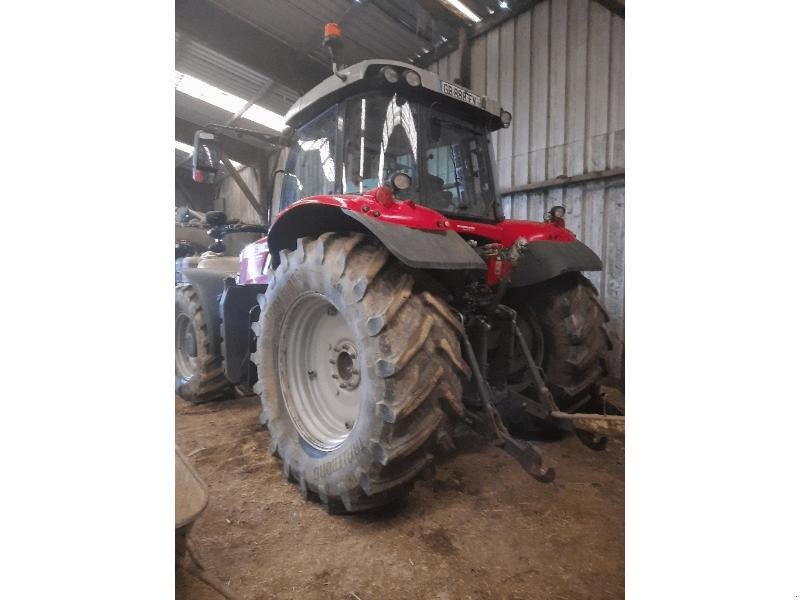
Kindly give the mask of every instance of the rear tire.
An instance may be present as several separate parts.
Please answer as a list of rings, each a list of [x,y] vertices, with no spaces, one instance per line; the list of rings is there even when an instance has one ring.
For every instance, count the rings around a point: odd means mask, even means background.
[[[431,462],[435,443],[448,441],[451,418],[463,413],[462,381],[470,372],[460,353],[460,322],[452,316],[446,304],[429,292],[414,290],[414,276],[391,256],[383,246],[362,234],[326,233],[317,239],[299,238],[295,251],[280,251],[280,266],[270,274],[268,290],[260,299],[261,315],[255,327],[258,350],[253,356],[258,372],[263,411],[261,420],[269,426],[271,452],[282,459],[285,479],[298,482],[304,497],[321,501],[330,512],[355,512],[382,505],[403,496]]]
[[[589,280],[579,273],[568,273],[542,283],[518,290],[507,303],[518,312],[518,320],[534,356],[540,356],[546,382],[559,408],[564,411],[593,410],[599,397],[599,381],[608,374],[608,354],[612,346],[607,328],[608,316],[598,297],[597,291]]]
[[[183,285],[175,288],[175,367],[176,394],[193,403],[201,403],[226,398],[232,394],[230,382],[225,377],[220,353],[212,348],[204,312],[200,303],[197,293],[191,285]]]

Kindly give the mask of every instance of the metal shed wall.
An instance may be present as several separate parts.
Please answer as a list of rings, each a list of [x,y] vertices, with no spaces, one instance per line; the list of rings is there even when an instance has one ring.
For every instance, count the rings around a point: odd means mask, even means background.
[[[471,41],[471,88],[478,93],[497,99],[514,115],[511,127],[493,134],[504,212],[507,217],[540,220],[550,206],[560,204],[567,208],[566,224],[604,260],[604,271],[588,274],[607,306],[615,333],[624,338],[624,20],[592,0],[547,0]],[[428,67],[450,82],[459,77],[460,57],[454,52]],[[585,176],[589,182],[562,184],[558,178]]]

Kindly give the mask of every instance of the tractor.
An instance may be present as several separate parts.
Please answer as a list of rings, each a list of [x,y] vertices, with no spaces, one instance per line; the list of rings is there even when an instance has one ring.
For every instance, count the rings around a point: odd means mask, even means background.
[[[366,60],[340,69],[335,65],[336,29],[325,39],[334,58],[334,73],[299,99],[290,109],[272,195],[273,216],[266,235],[243,249],[236,263],[227,258],[183,270],[184,283],[176,287],[176,392],[192,403],[222,398],[235,386],[249,387],[261,397],[261,423],[268,428],[270,452],[281,460],[284,477],[332,512],[355,512],[383,505],[406,494],[417,478],[430,470],[436,451],[453,446],[454,425],[466,422],[515,457],[527,472],[545,483],[555,476],[536,444],[511,434],[533,426],[575,431],[588,446],[602,449],[606,433],[624,430],[624,417],[605,410],[598,383],[607,375],[609,350],[608,317],[595,288],[581,272],[601,270],[601,259],[564,226],[565,208],[553,205],[542,222],[507,219],[502,213],[490,133],[510,125],[512,116],[496,102],[411,64],[390,60]],[[211,125],[195,136],[194,169],[196,181],[213,180],[223,148]],[[238,228],[220,219],[212,226],[219,241]]]

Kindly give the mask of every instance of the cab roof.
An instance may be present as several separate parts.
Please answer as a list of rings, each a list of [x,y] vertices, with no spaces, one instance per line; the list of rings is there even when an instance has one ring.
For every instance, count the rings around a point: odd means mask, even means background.
[[[381,69],[386,66],[395,68],[400,76],[400,82],[392,85],[397,88],[404,87],[410,90],[416,89],[404,83],[403,76],[406,70],[416,72],[420,77],[421,83],[420,88],[439,96],[448,102],[464,104],[472,110],[484,113],[487,118],[496,122],[496,128],[501,127],[500,118],[502,108],[497,101],[475,93],[467,89],[442,79],[436,74],[411,64],[393,60],[371,59],[356,63],[340,70],[338,75],[332,75],[321,82],[297,100],[288,111],[285,116],[286,123],[293,128],[299,127],[324,109],[345,98],[387,84],[379,79]],[[481,106],[457,98],[443,92],[443,80],[447,89],[462,94],[467,91]]]

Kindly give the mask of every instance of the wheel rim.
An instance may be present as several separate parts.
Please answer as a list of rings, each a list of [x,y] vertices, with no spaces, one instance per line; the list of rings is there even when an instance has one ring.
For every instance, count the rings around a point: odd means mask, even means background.
[[[175,362],[177,370],[180,376],[185,379],[189,379],[196,372],[197,354],[197,348],[194,328],[191,320],[189,316],[185,314],[179,314],[176,319],[175,333],[176,337],[175,342]]]
[[[279,381],[287,411],[295,427],[305,441],[319,450],[330,451],[343,444],[355,426],[358,417],[360,400],[361,367],[352,331],[338,310],[321,294],[309,293],[299,297],[288,310],[282,324],[278,347],[278,369]]]

